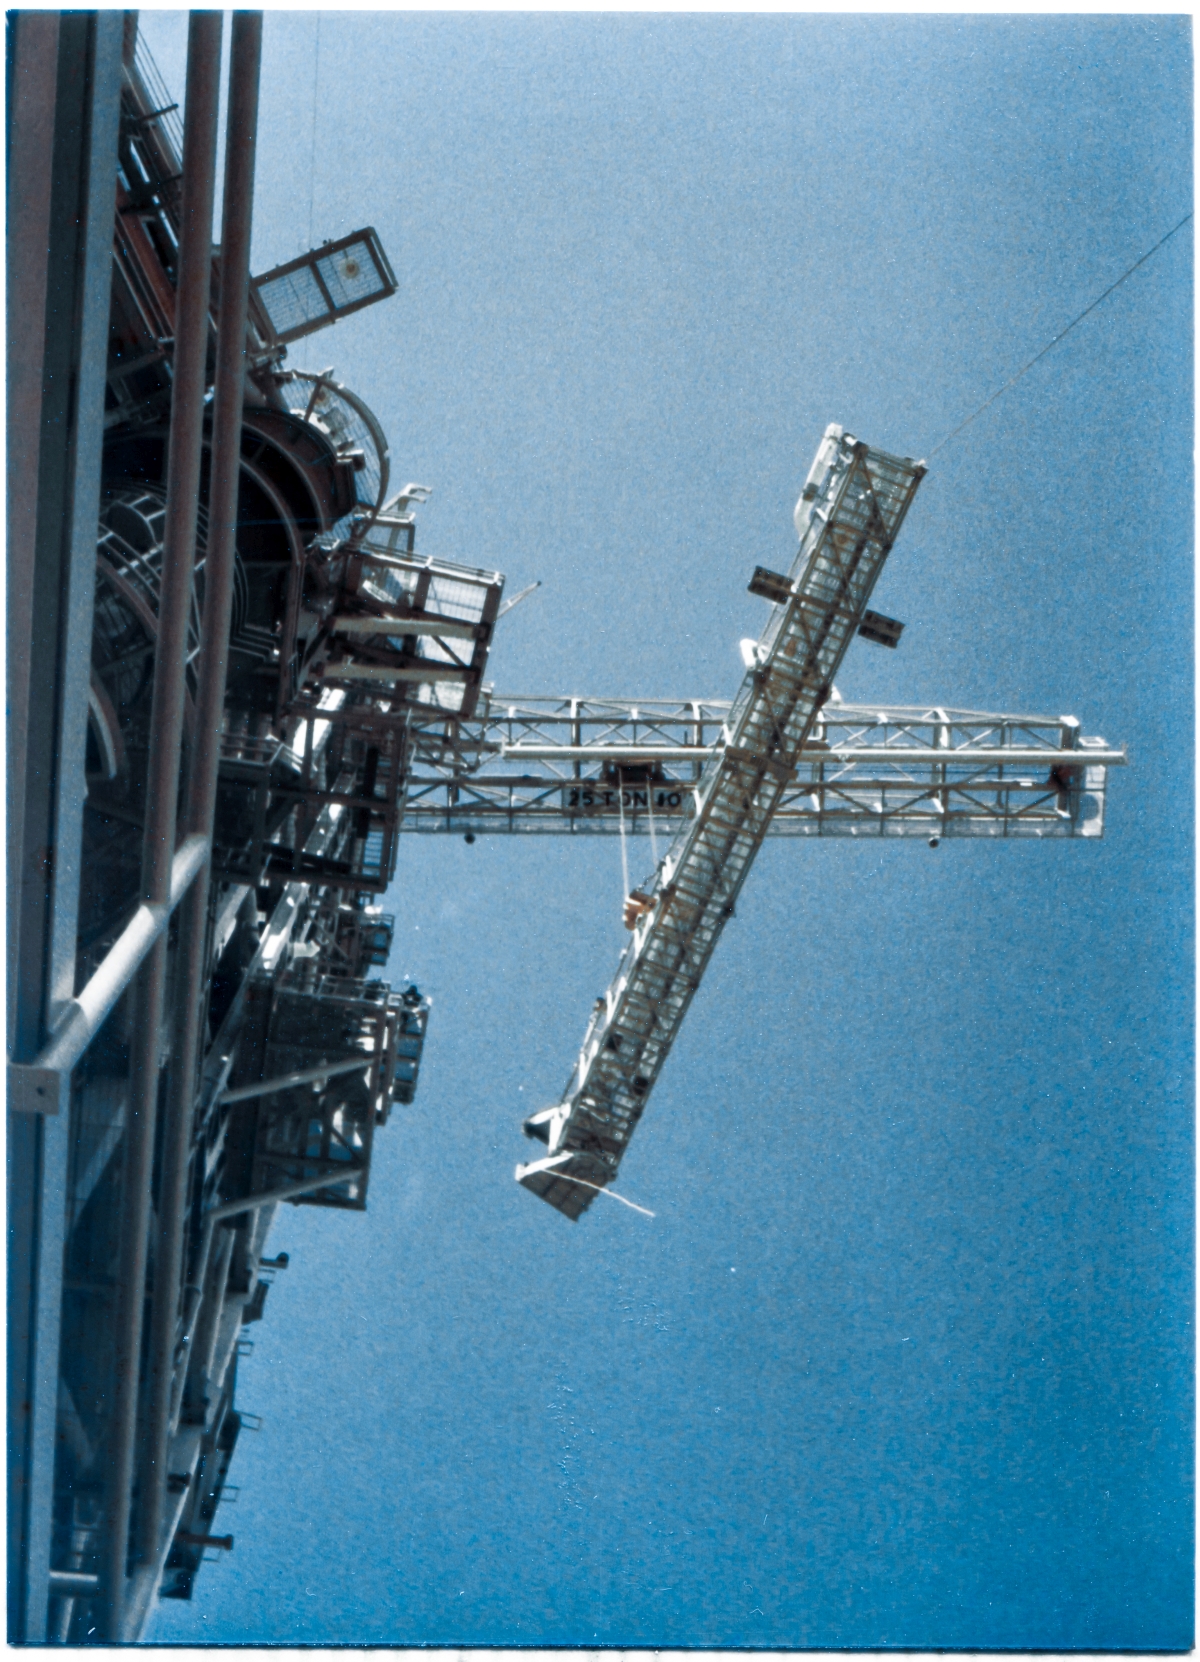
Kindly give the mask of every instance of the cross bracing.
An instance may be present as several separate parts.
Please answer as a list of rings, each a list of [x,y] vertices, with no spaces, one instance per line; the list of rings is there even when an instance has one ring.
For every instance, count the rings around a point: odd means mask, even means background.
[[[1124,752],[1097,737],[1083,737],[1074,718],[832,701],[820,710],[766,830],[771,836],[1099,837],[1103,831],[1107,767],[1124,764]],[[422,832],[600,834],[648,834],[650,827],[673,832],[687,815],[704,767],[724,745],[732,701],[533,698],[490,694],[473,721],[416,722],[403,828]]]
[[[10,1424],[13,1428],[9,1636],[24,1643],[134,1641],[157,1594],[186,1599],[206,1550],[234,1544],[212,1530],[243,1416],[235,1404],[237,1362],[281,1258],[259,1256],[277,1204],[363,1205],[375,1128],[414,1094],[429,1005],[413,985],[397,999],[384,982],[395,918],[369,902],[396,874],[398,830],[646,833],[660,820],[668,859],[625,909],[634,934],[557,1107],[529,1121],[551,1158],[523,1174],[572,1216],[614,1172],[764,835],[1100,835],[1105,767],[1124,759],[1068,719],[842,705],[831,680],[853,631],[895,647],[904,626],[864,608],[922,469],[829,431],[798,508],[800,554],[790,576],[756,569],[750,587],[776,608],[735,703],[496,699],[481,687],[501,603],[502,576],[417,555],[411,506],[429,493],[412,483],[387,500],[387,438],[354,392],[285,364],[284,322],[245,317],[260,18],[239,12],[233,23],[220,267],[209,238],[219,107],[220,17],[192,15],[184,129],[128,18],[16,16],[14,169],[22,202],[45,201],[51,234],[14,238],[28,352],[10,406],[42,441],[9,552],[24,650],[10,663],[17,815],[10,922]],[[288,262],[326,292],[309,325],[391,292],[386,259],[369,229]],[[54,272],[73,272],[78,306],[45,297]]]
[[[834,679],[924,471],[922,465],[874,451],[831,426],[813,467],[798,514],[801,543],[780,602],[774,606],[738,695],[721,725],[721,743],[690,790],[687,813],[646,895],[615,977],[593,1014],[578,1062],[559,1106],[529,1123],[530,1134],[544,1136],[550,1155],[516,1169],[518,1180],[572,1219],[586,1210],[596,1189],[611,1182],[736,899],[821,711],[831,700]]]

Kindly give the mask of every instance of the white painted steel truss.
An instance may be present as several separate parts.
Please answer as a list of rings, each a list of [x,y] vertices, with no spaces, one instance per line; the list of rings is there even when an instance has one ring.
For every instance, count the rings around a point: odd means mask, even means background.
[[[801,545],[737,697],[721,724],[720,743],[689,792],[688,812],[655,876],[652,892],[636,898],[640,913],[613,982],[594,1010],[576,1068],[560,1104],[527,1123],[548,1144],[548,1157],[517,1168],[517,1180],[574,1220],[588,1207],[596,1190],[611,1182],[751,865],[810,740],[819,713],[831,700],[833,681],[924,471],[923,465],[871,450],[834,425],[827,432],[796,514]]]
[[[766,830],[773,836],[912,837],[1099,837],[1103,834],[1106,769],[1125,762],[1124,752],[1095,737],[1082,737],[1075,718],[832,702],[819,712]],[[622,817],[628,834],[673,833],[690,813],[703,769],[723,748],[732,702],[507,697],[489,695],[472,721],[414,722],[404,829],[425,832],[619,834]]]

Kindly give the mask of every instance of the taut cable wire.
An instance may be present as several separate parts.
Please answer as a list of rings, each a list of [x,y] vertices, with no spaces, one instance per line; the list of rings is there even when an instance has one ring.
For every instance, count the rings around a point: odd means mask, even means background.
[[[319,82],[319,64],[321,15],[318,10],[316,21],[316,40],[314,66],[313,105],[310,149],[308,246],[311,250],[313,235],[313,202],[315,167],[315,144]]]
[[[623,800],[624,790],[623,772],[617,770],[620,823],[620,835],[623,883],[622,904],[623,908],[630,892],[625,821]]]
[[[555,1172],[554,1177],[587,1187],[607,1196],[648,1217],[655,1218],[655,1213],[632,1202],[608,1188],[594,1184],[586,1180],[560,1172]]]
[[[1194,216],[1190,212],[1107,288],[1012,377],[934,447],[929,453],[931,457],[968,426],[1018,381],[1140,267],[1145,263]]]

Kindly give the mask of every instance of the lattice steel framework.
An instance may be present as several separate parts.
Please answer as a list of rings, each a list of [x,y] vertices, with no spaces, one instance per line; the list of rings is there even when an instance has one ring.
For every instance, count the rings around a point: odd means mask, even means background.
[[[1107,767],[1125,763],[1125,753],[1098,737],[1083,737],[1074,717],[830,702],[819,712],[766,830],[773,836],[1100,837],[1103,833]],[[688,814],[705,766],[722,748],[732,709],[731,701],[490,697],[472,722],[414,720],[404,829],[423,832],[619,834],[623,817],[627,833],[674,832]]]
[[[387,437],[361,399],[330,377],[283,369],[283,341],[391,292],[396,280],[368,230],[260,278],[256,326],[244,322],[261,20],[242,12],[233,21],[226,185],[216,317],[207,225],[215,164],[218,28],[201,12],[190,27],[188,160],[181,166],[178,114],[125,24],[63,13],[52,41],[17,14],[15,87],[57,88],[52,170],[30,167],[45,127],[27,90],[14,178],[51,187],[49,232],[16,238],[24,282],[55,284],[30,314],[39,354],[15,380],[30,431],[42,432],[37,513],[15,544],[26,641],[47,642],[16,678],[20,811],[14,864],[27,898],[12,939],[9,1084],[11,1385],[10,1635],[24,1642],[136,1640],[161,1580],[185,1595],[211,1532],[239,1425],[234,1392],[243,1325],[262,1316],[265,1234],[279,1202],[362,1207],[375,1128],[415,1092],[430,1001],[368,978],[388,961],[392,918],[363,902],[391,879],[400,829],[645,831],[653,810],[675,838],[649,892],[628,897],[633,939],[591,1023],[563,1102],[528,1123],[549,1147],[520,1178],[573,1218],[613,1176],[764,834],[1099,835],[1105,766],[1124,758],[1059,720],[841,706],[831,680],[856,627],[893,646],[902,626],[864,610],[923,470],[829,429],[798,509],[800,553],[789,577],[758,570],[751,586],[775,606],[740,697],[730,705],[479,699],[503,577],[414,555],[413,484],[390,498]],[[200,565],[188,530],[173,564],[161,561],[163,490],[195,503],[195,479],[155,460],[170,406],[175,449],[199,457],[211,391],[210,520]],[[123,843],[135,877],[149,848],[158,872],[139,905],[108,878]],[[188,706],[189,743],[153,718],[160,675]],[[88,933],[80,866],[117,906]],[[107,810],[106,842],[81,838],[79,783],[86,764],[90,815]],[[93,558],[102,430],[112,429],[98,565]],[[65,164],[69,131],[86,138],[79,161]],[[110,297],[107,383],[100,347]]]
[[[723,742],[691,792],[691,810],[657,873],[652,892],[639,900],[642,912],[609,990],[595,1010],[578,1063],[561,1104],[537,1127],[549,1145],[549,1157],[517,1168],[517,1180],[573,1219],[587,1208],[596,1189],[611,1181],[752,863],[819,714],[831,697],[834,678],[924,471],[923,465],[874,451],[835,426],[829,427],[799,510],[800,548],[789,576],[789,597],[775,605],[722,734]]]

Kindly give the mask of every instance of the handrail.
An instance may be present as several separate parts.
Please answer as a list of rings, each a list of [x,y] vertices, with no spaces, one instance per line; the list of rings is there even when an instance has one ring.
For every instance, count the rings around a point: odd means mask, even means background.
[[[906,745],[866,745],[851,743],[817,746],[808,742],[797,752],[797,767],[811,763],[877,764],[910,767],[932,763],[949,766],[988,767],[1003,765],[1072,767],[1128,765],[1125,748],[1102,746],[1069,752],[1044,746],[966,746],[956,749],[936,749],[930,746]],[[511,744],[500,742],[496,749],[502,760],[555,762],[608,760],[630,766],[654,762],[706,761],[725,752],[726,745],[694,746],[659,744],[626,744],[560,745],[519,742]]]
[[[295,1088],[307,1084],[320,1085],[337,1076],[363,1070],[374,1065],[375,1056],[364,1052],[357,1060],[325,1064],[279,1076],[263,1079],[255,1083],[223,1091],[217,1100],[222,1103],[231,1103],[255,1098]]]
[[[321,392],[326,391],[342,401],[360,421],[375,451],[378,476],[374,503],[356,500],[348,516],[353,522],[350,534],[346,540],[350,546],[357,547],[364,539],[377,518],[384,510],[390,470],[390,458],[388,441],[376,416],[359,396],[327,372],[315,373],[299,369],[288,369],[280,380],[311,384],[313,388],[303,418],[314,425],[322,425],[313,419]]]
[[[45,1049],[29,1064],[9,1063],[7,1071],[8,1107],[16,1111],[53,1114],[61,1110],[61,1089],[122,994],[126,991],[144,960],[165,929],[170,917],[210,858],[210,838],[192,834],[179,847],[172,862],[169,895],[166,903],[142,903],[83,989],[69,1002]]]

